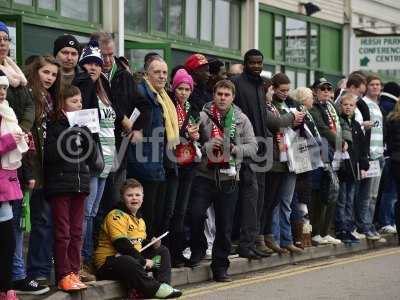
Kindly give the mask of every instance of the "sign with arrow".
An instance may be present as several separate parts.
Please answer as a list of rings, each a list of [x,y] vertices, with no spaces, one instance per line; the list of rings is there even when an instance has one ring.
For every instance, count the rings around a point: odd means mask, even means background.
[[[356,37],[356,41],[355,44],[356,48],[354,52],[355,57],[355,61],[358,65],[356,68],[378,72],[390,70],[400,70],[400,36],[372,36],[368,37]]]

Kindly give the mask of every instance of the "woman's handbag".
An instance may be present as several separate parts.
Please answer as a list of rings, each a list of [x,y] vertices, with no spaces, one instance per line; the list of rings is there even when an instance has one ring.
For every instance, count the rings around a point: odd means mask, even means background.
[[[184,166],[189,165],[195,161],[196,155],[196,150],[193,144],[193,143],[188,142],[190,143],[182,143],[176,146],[176,155],[177,163],[180,165]]]

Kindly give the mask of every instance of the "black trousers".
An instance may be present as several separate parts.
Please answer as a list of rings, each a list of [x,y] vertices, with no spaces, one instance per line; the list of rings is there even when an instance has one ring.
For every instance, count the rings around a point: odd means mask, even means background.
[[[0,292],[6,292],[12,289],[12,283],[11,285],[12,275],[12,267],[13,257],[15,249],[15,237],[13,227],[13,219],[4,222],[0,222]]]
[[[191,193],[192,184],[195,174],[195,170],[189,167],[187,168],[183,167],[179,169],[179,177],[177,193],[176,200],[171,221],[170,226],[169,242],[169,247],[171,254],[172,260],[179,260],[182,256],[182,252],[185,247],[185,240],[184,223],[188,205]]]
[[[192,253],[192,257],[201,258],[202,244],[199,238],[202,234],[204,230],[205,213],[212,203],[214,204],[215,213],[216,233],[212,251],[212,259],[211,268],[215,277],[225,273],[229,267],[229,261],[228,257],[231,249],[231,239],[232,227],[236,204],[238,196],[238,185],[233,181],[222,181],[219,188],[215,181],[200,176],[196,176],[193,182],[191,199],[188,211],[188,222],[190,225],[191,239],[190,244]]]
[[[165,283],[170,284],[171,280],[171,268],[170,255],[168,250],[165,246],[161,246],[159,249],[149,248],[143,252],[143,257],[147,259],[151,259],[158,254],[161,258],[161,263],[160,268],[151,270],[154,277],[150,277],[142,265],[134,258],[130,256],[124,255],[117,257],[109,256],[104,265],[98,270],[97,275],[100,280],[115,280],[120,281],[129,289],[137,289],[142,292],[145,296],[150,298],[153,297],[159,288],[161,283]]]
[[[163,234],[162,229],[162,225],[165,209],[165,203],[166,187],[167,185],[165,181],[146,181],[142,180],[141,183],[143,185],[144,193],[144,200],[140,211],[145,221],[147,229],[147,233],[149,238]]]
[[[239,227],[239,235],[240,239],[239,246],[242,249],[247,249],[253,247],[258,233],[259,213],[258,214],[259,194],[257,176],[255,172],[246,164],[242,164],[240,172],[239,195],[239,199],[236,206],[235,219],[235,226]]]
[[[392,159],[391,164],[391,173],[394,179],[395,179],[397,192],[397,201],[395,205],[395,210],[396,226],[398,233],[399,245],[400,243],[400,195],[400,162],[394,161]]]
[[[179,184],[179,179],[178,175],[174,169],[166,169],[166,187],[164,203],[163,216],[161,219],[160,227],[159,229],[161,234],[169,230],[170,230],[170,226],[172,218],[174,214],[175,205],[177,201]],[[169,237],[164,241],[168,247],[169,245]]]

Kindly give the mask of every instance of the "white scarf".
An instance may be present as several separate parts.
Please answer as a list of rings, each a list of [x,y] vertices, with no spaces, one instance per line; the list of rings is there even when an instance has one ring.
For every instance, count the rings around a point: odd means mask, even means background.
[[[391,94],[386,92],[383,92],[379,95],[381,96],[385,96],[394,100],[397,102],[399,99],[399,98]]]
[[[3,64],[0,64],[0,70],[4,72],[8,79],[11,87],[26,86],[27,84],[27,80],[24,74],[18,66],[10,57],[6,57],[3,62]]]
[[[6,100],[0,103],[0,114],[1,118],[0,131],[2,135],[9,133],[23,133],[22,129],[19,127],[17,119],[15,113]],[[23,139],[17,144],[17,148],[1,156],[1,168],[8,170],[14,170],[18,169],[21,165],[22,153],[28,151],[28,146],[25,140]]]

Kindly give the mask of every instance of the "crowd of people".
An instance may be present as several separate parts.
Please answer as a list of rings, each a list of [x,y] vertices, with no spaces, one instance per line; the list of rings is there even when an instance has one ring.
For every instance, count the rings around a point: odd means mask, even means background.
[[[260,259],[273,253],[301,255],[305,247],[327,244],[358,243],[364,238],[381,243],[387,242],[381,234],[396,234],[399,227],[400,157],[400,86],[395,82],[383,83],[378,75],[356,71],[334,85],[325,78],[318,78],[312,86],[293,89],[287,75],[278,72],[270,78],[263,77],[263,54],[255,48],[247,51],[241,64],[233,64],[227,71],[222,61],[196,53],[169,72],[167,63],[154,51],[145,55],[143,70],[133,73],[126,58],[116,56],[113,35],[103,32],[93,33],[87,45],[81,45],[74,36],[66,34],[55,39],[53,55],[30,56],[20,68],[9,56],[10,38],[7,26],[0,22],[0,277],[0,300],[16,300],[18,294],[40,295],[49,292],[53,268],[57,287],[67,293],[87,289],[86,281],[109,279],[124,282],[131,298],[150,297],[163,299],[179,297],[183,292],[171,286],[171,268],[195,267],[210,256],[213,279],[219,282],[229,282],[229,255],[235,254],[248,259]],[[95,110],[95,127],[80,111],[90,113]],[[26,261],[24,253],[24,235],[29,231],[29,243]],[[83,122],[74,122],[81,115]]]

